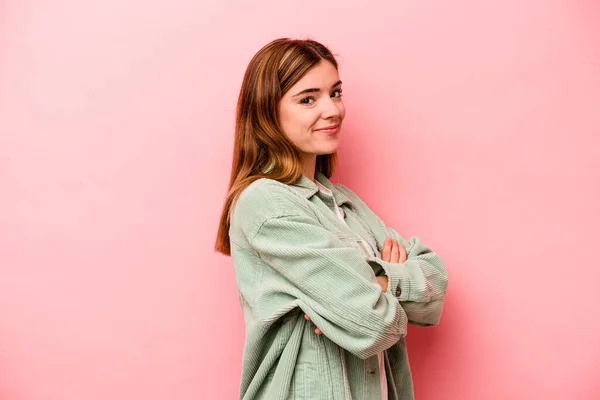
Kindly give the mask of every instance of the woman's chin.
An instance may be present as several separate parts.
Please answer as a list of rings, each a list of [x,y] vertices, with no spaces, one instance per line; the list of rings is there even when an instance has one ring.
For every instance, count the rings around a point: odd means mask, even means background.
[[[332,154],[338,151],[339,147],[339,142],[336,141],[336,143],[332,143],[326,146],[322,146],[317,154],[322,155]]]
[[[328,150],[324,150],[317,153],[317,155],[329,155],[337,152],[338,151],[338,147],[336,146],[337,147]]]

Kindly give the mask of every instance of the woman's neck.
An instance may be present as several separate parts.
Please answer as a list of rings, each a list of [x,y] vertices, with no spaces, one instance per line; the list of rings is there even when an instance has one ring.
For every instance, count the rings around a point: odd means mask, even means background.
[[[315,178],[316,162],[317,155],[305,155],[304,160],[304,175],[314,182]]]

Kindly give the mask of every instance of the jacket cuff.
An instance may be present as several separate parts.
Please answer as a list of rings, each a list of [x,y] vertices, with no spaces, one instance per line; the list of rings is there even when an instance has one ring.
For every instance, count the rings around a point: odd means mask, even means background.
[[[388,284],[387,293],[389,293],[396,297],[400,301],[410,301],[410,286],[411,278],[409,273],[403,264],[388,263],[378,258],[369,258],[368,261],[374,270],[377,268],[382,268],[385,274],[388,278]],[[376,263],[376,266],[372,265]]]

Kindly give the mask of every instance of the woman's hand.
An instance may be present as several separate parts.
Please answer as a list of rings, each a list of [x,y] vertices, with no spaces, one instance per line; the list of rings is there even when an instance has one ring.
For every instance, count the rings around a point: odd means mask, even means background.
[[[407,258],[407,254],[405,248],[395,240],[390,238],[386,238],[383,249],[381,255],[382,260],[387,262],[394,263],[404,263]],[[384,275],[385,276],[376,276],[377,281],[381,288],[383,292],[387,291],[388,285],[388,277]]]
[[[380,285],[382,292],[386,292],[388,287],[388,277],[384,275],[380,276],[376,276],[377,283]]]
[[[386,238],[383,249],[381,255],[382,260],[387,262],[394,263],[404,263],[407,258],[407,254],[405,248],[395,240],[390,238]],[[383,292],[387,291],[388,285],[388,276],[377,276],[376,279],[381,288]],[[319,328],[315,328],[314,332],[318,335],[322,334],[322,332]],[[305,313],[305,319],[310,322],[310,317]]]
[[[389,238],[385,238],[383,250],[382,248],[381,259],[384,261],[392,263],[404,263],[407,259],[407,254],[405,248],[395,240]]]

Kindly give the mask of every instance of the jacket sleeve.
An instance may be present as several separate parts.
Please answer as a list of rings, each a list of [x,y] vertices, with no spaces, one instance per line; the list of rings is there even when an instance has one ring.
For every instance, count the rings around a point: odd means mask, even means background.
[[[406,313],[411,324],[422,326],[433,326],[439,324],[442,313],[448,278],[440,257],[422,244],[417,237],[413,237],[407,242],[394,230],[388,227],[389,237],[393,238],[403,245],[407,251],[407,260],[401,264],[386,262],[380,259],[370,261],[380,264],[388,278],[388,291],[394,293]]]
[[[422,326],[431,326],[439,324],[441,318],[448,281],[448,276],[441,258],[416,237],[406,240],[392,228],[386,226],[384,222],[355,194],[349,189],[342,185],[338,185],[339,189],[350,198],[362,220],[366,222],[374,236],[380,251],[382,250],[384,240],[389,237],[398,241],[407,250],[407,260],[401,264],[385,262],[379,258],[372,258],[368,261],[375,266],[380,266],[388,277],[388,291],[396,296],[406,313],[411,324]]]
[[[372,268],[358,249],[344,246],[335,234],[323,228],[315,217],[305,213],[293,213],[266,219],[249,239],[249,244],[272,271],[265,274],[260,288],[261,304],[277,302],[284,298],[292,299],[292,303],[303,310],[330,340],[357,356],[364,359],[390,347],[406,334],[407,316],[394,295],[389,292],[383,293],[375,278]],[[262,318],[270,317],[262,312]]]
[[[367,261],[361,249],[349,246],[341,239],[342,232],[333,232],[323,227],[318,216],[305,200],[282,184],[268,180],[259,180],[245,189],[234,208],[231,222],[230,235],[248,250],[238,264],[253,290],[250,299],[253,317],[257,323],[268,325],[295,309],[300,309],[307,314],[328,339],[360,358],[366,359],[394,345],[406,334],[408,318],[394,295],[388,292],[382,292],[371,266]]]

